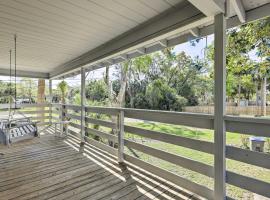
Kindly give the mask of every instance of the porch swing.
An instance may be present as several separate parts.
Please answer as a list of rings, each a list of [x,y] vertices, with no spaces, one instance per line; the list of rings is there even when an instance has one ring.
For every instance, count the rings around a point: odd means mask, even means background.
[[[11,50],[9,51],[10,53],[10,84],[9,113],[8,118],[4,119],[0,119],[0,143],[8,145],[12,143],[13,143],[38,136],[37,125],[37,123],[32,121],[32,117],[29,117],[25,116],[21,111],[20,113],[20,108],[17,104],[17,94],[16,92],[17,88],[17,84],[16,80],[17,78],[16,57],[17,43],[17,39],[16,35],[14,35],[14,39],[15,47],[14,52],[15,56],[14,60],[15,60],[14,66],[15,65],[14,75],[15,81],[15,95],[14,99],[11,94],[11,79],[12,75],[11,71]],[[14,101],[14,108],[12,105],[12,101]]]

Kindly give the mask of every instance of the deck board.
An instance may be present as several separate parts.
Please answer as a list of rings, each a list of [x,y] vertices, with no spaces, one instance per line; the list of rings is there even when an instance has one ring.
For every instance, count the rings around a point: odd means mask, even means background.
[[[45,135],[41,137],[11,145],[9,148],[0,146],[0,199],[7,200],[45,200],[49,199],[54,200],[77,199],[122,200],[139,200],[158,199],[162,200],[177,199],[190,199],[192,194],[184,192],[160,179],[138,170],[131,167],[118,165],[117,159],[113,156],[93,146],[89,145],[85,145],[85,153],[83,154],[78,151],[79,146],[79,142],[78,138],[71,136],[65,139],[61,139],[57,138],[52,135]]]

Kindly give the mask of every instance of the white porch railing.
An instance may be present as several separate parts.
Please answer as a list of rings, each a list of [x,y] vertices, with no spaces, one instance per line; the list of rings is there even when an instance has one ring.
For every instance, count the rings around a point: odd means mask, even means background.
[[[14,112],[17,116],[21,117],[25,116],[30,117],[33,121],[34,122],[39,122],[38,125],[40,126],[49,125],[52,117],[51,114],[50,108],[50,104],[45,103],[43,104],[17,104],[17,106],[15,106],[19,109],[12,110],[12,114]],[[0,119],[7,118],[8,118],[9,112],[9,110],[8,110],[10,106],[9,104],[0,104]],[[12,107],[14,108],[14,104]]]
[[[85,141],[101,149],[119,157],[119,161],[138,166],[167,180],[175,184],[208,199],[214,199],[214,191],[208,187],[198,184],[166,170],[160,168],[133,156],[126,154],[124,150],[124,146],[141,152],[160,159],[193,171],[214,179],[214,166],[203,163],[142,144],[124,138],[123,134],[126,132],[147,138],[199,151],[213,155],[215,154],[213,142],[198,140],[180,136],[167,134],[160,132],[136,127],[125,124],[124,119],[129,118],[176,125],[180,125],[214,130],[214,116],[207,114],[200,114],[162,111],[119,108],[91,107],[85,107],[86,116],[85,119]],[[243,117],[225,116],[224,118],[227,132],[232,132],[251,135],[270,137],[270,120],[266,119],[259,119]],[[226,183],[249,191],[263,196],[270,197],[270,184],[266,182],[250,177],[226,170]],[[256,152],[226,145],[226,158],[257,166],[268,169],[270,169],[270,155],[265,153]],[[69,133],[81,137],[80,133],[81,123],[81,106],[71,105],[64,105],[65,111],[65,116],[71,119],[70,128]],[[107,132],[88,127],[88,124],[97,125],[115,130],[116,135],[112,135]],[[115,118],[115,120],[111,120],[97,119],[90,114],[104,114]],[[120,145],[109,145],[88,137],[89,134]],[[60,105],[53,105],[53,113],[58,113],[54,111]]]
[[[180,125],[213,130],[214,128],[214,116],[207,114],[184,113],[178,112],[117,108],[93,107],[85,107],[85,132],[86,136],[83,139],[88,143],[109,153],[119,158],[119,162],[123,162],[129,165],[136,165],[177,185],[208,199],[214,199],[214,191],[207,187],[191,181],[159,167],[128,154],[124,151],[124,147],[130,148],[193,171],[214,179],[214,172],[215,166],[207,164],[165,151],[155,148],[124,138],[124,133],[127,132],[139,136],[203,152],[211,155],[215,154],[213,142],[198,140],[181,136],[166,134],[158,131],[148,130],[129,125],[124,122],[125,118],[165,123],[175,125]],[[45,125],[56,120],[63,119],[64,116],[70,119],[69,129],[69,133],[81,138],[81,107],[76,105],[48,104],[25,104],[20,106],[20,112],[33,117],[33,120],[39,121],[41,117],[37,114],[45,114],[45,122],[39,125]],[[261,136],[266,137],[270,137],[270,120],[264,119],[229,116],[224,116],[226,132],[233,132],[243,134]],[[226,183],[249,191],[263,196],[270,197],[270,184],[267,182],[226,170]],[[270,154],[256,152],[226,145],[226,158],[264,168],[270,170]],[[113,134],[88,126],[88,124],[105,127],[109,130],[114,130]],[[99,119],[92,114],[104,114],[115,120]],[[92,137],[87,137],[90,135],[95,136],[108,141],[105,143],[100,142]],[[0,108],[6,110],[9,105],[1,105]],[[41,107],[45,110],[34,110]]]

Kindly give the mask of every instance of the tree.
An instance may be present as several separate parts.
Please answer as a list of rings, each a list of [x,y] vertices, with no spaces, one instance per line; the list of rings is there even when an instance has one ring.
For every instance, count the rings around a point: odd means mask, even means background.
[[[66,103],[66,99],[68,90],[68,86],[67,82],[63,80],[64,81],[62,81],[57,85],[59,86],[57,86],[60,91],[61,95],[61,103],[64,104]]]

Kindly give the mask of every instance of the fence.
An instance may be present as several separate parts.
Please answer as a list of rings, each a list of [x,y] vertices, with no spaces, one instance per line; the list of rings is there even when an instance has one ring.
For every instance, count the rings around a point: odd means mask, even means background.
[[[226,114],[229,115],[245,115],[256,116],[260,116],[261,112],[261,107],[259,106],[248,106],[244,107],[236,106],[226,106]],[[214,112],[214,106],[186,106],[188,107],[184,107],[183,110],[184,112],[199,113],[213,114]],[[268,105],[266,108],[266,115],[270,115],[270,108]]]

